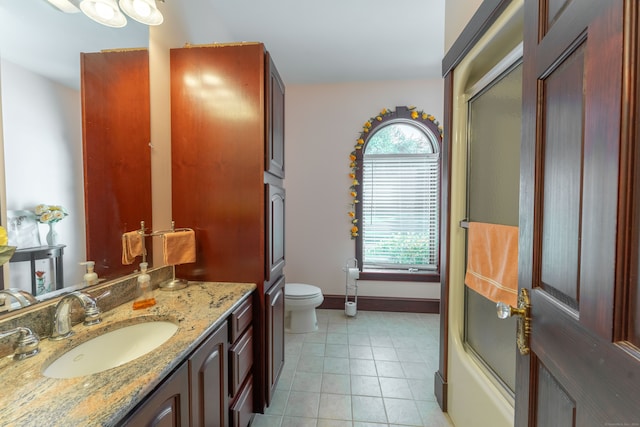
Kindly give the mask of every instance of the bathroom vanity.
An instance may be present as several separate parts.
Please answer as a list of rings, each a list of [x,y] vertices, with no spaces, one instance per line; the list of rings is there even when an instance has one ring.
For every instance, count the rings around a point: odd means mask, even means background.
[[[102,314],[102,323],[93,326],[75,325],[73,336],[60,341],[41,340],[39,354],[23,361],[15,361],[9,356],[0,359],[0,372],[3,378],[4,405],[0,410],[0,426],[100,425],[104,426],[145,425],[154,424],[182,426],[226,425],[248,426],[253,411],[252,390],[253,343],[252,330],[252,294],[256,288],[255,284],[193,282],[185,289],[175,292],[153,291],[157,304],[149,309],[133,311],[128,301]],[[93,374],[68,378],[51,378],[43,374],[44,369],[63,354],[79,344],[113,330],[138,323],[168,320],[178,325],[176,332],[165,342],[147,354],[115,368]]]

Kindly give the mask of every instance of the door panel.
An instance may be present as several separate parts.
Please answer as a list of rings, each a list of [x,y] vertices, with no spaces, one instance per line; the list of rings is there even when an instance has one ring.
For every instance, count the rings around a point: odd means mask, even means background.
[[[560,385],[544,366],[540,364],[538,367],[539,379],[537,398],[538,402],[537,419],[538,425],[562,427],[570,427],[575,426],[575,403],[573,399],[567,395]]]
[[[267,73],[268,79],[266,86],[267,91],[266,98],[268,104],[267,115],[266,161],[265,170],[280,178],[285,178],[284,128],[285,119],[284,115],[285,93],[285,88],[282,80],[268,51],[265,56],[265,67],[269,72]]]
[[[265,281],[270,284],[280,276],[285,263],[285,189],[275,184],[265,184],[266,197],[268,201],[266,208],[267,240],[267,245],[266,249],[267,255],[267,261],[265,265]]]
[[[578,275],[580,209],[582,130],[583,67],[584,57],[583,50],[581,46],[545,79],[543,84],[544,114],[544,181],[542,215],[542,258],[541,285],[545,290],[553,293],[559,299],[573,308],[577,308],[579,282]],[[565,266],[576,266],[569,269]]]
[[[572,426],[637,425],[640,421],[640,353],[632,342],[625,341],[628,320],[637,318],[637,306],[626,301],[637,290],[638,232],[631,226],[638,223],[637,183],[638,151],[635,123],[638,26],[638,9],[634,2],[625,0],[568,2],[537,0],[525,0],[523,95],[523,134],[521,156],[519,277],[520,287],[531,288],[531,316],[530,355],[518,357],[516,387],[516,426]]]
[[[283,368],[285,359],[284,348],[284,296],[285,277],[281,276],[271,288],[265,293],[267,341],[266,345],[267,349],[267,376],[266,399],[267,405],[270,405],[281,372]]]

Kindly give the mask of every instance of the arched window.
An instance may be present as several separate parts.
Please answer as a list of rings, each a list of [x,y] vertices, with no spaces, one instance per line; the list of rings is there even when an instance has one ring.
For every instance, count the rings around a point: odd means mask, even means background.
[[[439,242],[440,157],[441,131],[434,117],[414,108],[397,107],[395,112],[386,109],[366,123],[353,155],[355,160],[352,164],[355,214],[352,235],[356,241],[356,256],[360,263],[365,279],[404,280],[425,280],[425,276],[438,272]]]

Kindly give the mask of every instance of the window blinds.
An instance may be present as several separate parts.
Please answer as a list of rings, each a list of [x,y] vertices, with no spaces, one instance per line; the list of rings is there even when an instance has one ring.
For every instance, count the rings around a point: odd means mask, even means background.
[[[363,241],[363,267],[373,269],[403,269],[436,270],[438,262],[439,178],[438,154],[371,154],[364,156],[363,165],[361,234]]]

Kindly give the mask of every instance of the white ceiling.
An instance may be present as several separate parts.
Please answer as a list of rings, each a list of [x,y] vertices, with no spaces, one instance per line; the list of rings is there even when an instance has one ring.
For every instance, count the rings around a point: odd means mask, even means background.
[[[202,43],[242,41],[262,41],[273,56],[285,84],[337,83],[341,82],[440,78],[444,42],[444,0],[326,0],[318,2],[299,0],[166,0],[160,7],[165,15],[165,25],[181,29],[186,43]],[[95,23],[82,14],[65,14],[54,9],[44,0],[0,0],[0,55],[8,60],[77,88],[79,69],[78,52],[96,52],[102,49],[147,46],[147,28],[129,18],[127,26],[121,29],[111,29]]]

